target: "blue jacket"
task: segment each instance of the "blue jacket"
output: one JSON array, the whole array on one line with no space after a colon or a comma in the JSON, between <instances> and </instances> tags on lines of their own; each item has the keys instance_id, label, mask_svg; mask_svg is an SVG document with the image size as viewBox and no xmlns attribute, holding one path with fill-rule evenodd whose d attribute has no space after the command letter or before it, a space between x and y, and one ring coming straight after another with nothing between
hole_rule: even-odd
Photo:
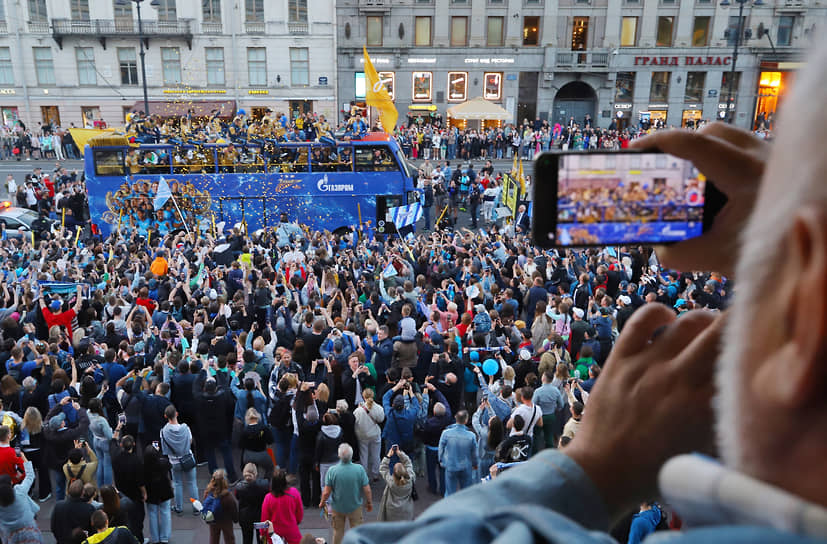
<instances>
[{"instance_id":1,"label":"blue jacket","mask_svg":"<svg viewBox=\"0 0 827 544\"><path fill-rule=\"evenodd\" d=\"M391 338L387 338L374 344L373 351L376 356L374 362L374 367L378 376L384 376L385 372L390 368L393 355L393 342Z\"/></svg>"},{"instance_id":2,"label":"blue jacket","mask_svg":"<svg viewBox=\"0 0 827 544\"><path fill-rule=\"evenodd\" d=\"M478 466L477 441L476 435L464 425L455 423L444 430L440 438L438 454L440 464L447 472L468 471Z\"/></svg>"},{"instance_id":3,"label":"blue jacket","mask_svg":"<svg viewBox=\"0 0 827 544\"><path fill-rule=\"evenodd\" d=\"M414 396L409 399L405 397L405 407L400 411L394 410L391 405L391 399L395 392L390 388L383 396L383 406L386 416L385 425L382 434L383 439L390 445L397 444L404 450L403 445L408 445L414 442L414 427L419 410L419 400Z\"/></svg>"},{"instance_id":4,"label":"blue jacket","mask_svg":"<svg viewBox=\"0 0 827 544\"><path fill-rule=\"evenodd\" d=\"M481 373L478 377L481 389L484 397L488 402L494 414L500 418L504 424L507 422L511 414L511 406L497 395L491 392ZM491 417L487 415L483 415L483 417Z\"/></svg>"},{"instance_id":5,"label":"blue jacket","mask_svg":"<svg viewBox=\"0 0 827 544\"><path fill-rule=\"evenodd\" d=\"M644 538L655 531L656 526L660 523L662 515L660 508L656 505L652 505L651 509L639 513L634 516L631 523L628 540L628 544L640 544Z\"/></svg>"}]
</instances>

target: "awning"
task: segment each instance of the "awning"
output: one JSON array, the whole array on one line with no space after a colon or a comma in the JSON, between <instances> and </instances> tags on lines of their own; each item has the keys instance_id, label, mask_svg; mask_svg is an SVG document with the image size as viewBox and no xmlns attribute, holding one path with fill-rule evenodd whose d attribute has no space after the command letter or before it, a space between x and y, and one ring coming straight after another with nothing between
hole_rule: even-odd
<instances>
[{"instance_id":1,"label":"awning","mask_svg":"<svg viewBox=\"0 0 827 544\"><path fill-rule=\"evenodd\" d=\"M498 105L481 97L479 97L451 107L447 111L449 116L456 119L473 120L492 120L509 121L513 117L510 113Z\"/></svg>"},{"instance_id":2,"label":"awning","mask_svg":"<svg viewBox=\"0 0 827 544\"><path fill-rule=\"evenodd\" d=\"M215 110L219 110L219 117L228 119L234 117L236 110L236 102L233 100L211 101L194 101L175 100L171 101L149 101L150 115L158 115L162 117L181 117L186 115L191 109L193 117L208 117L212 116ZM144 111L144 101L138 101L133 106L133 111Z\"/></svg>"}]
</instances>

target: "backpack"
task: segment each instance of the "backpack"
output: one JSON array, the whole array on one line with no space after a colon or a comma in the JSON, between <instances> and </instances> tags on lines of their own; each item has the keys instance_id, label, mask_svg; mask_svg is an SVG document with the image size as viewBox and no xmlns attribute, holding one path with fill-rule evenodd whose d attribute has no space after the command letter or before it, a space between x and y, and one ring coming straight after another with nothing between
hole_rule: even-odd
<instances>
[{"instance_id":1,"label":"backpack","mask_svg":"<svg viewBox=\"0 0 827 544\"><path fill-rule=\"evenodd\" d=\"M69 485L73 482L77 480L81 480L83 474L87 466L84 462L80 467L80 468L77 474L73 475L71 471L71 468L67 466L67 472L69 476L69 480L67 486L67 490Z\"/></svg>"},{"instance_id":2,"label":"backpack","mask_svg":"<svg viewBox=\"0 0 827 544\"><path fill-rule=\"evenodd\" d=\"M292 398L285 395L277 398L272 402L268 423L276 429L285 431L293 429L293 425L291 405Z\"/></svg>"},{"instance_id":3,"label":"backpack","mask_svg":"<svg viewBox=\"0 0 827 544\"><path fill-rule=\"evenodd\" d=\"M470 199L471 203L479 203L481 199L481 193L479 189L479 184L474 184L471 188L470 195Z\"/></svg>"},{"instance_id":4,"label":"backpack","mask_svg":"<svg viewBox=\"0 0 827 544\"><path fill-rule=\"evenodd\" d=\"M207 523L214 523L221 514L221 498L210 494L204 499L201 514L202 519Z\"/></svg>"}]
</instances>

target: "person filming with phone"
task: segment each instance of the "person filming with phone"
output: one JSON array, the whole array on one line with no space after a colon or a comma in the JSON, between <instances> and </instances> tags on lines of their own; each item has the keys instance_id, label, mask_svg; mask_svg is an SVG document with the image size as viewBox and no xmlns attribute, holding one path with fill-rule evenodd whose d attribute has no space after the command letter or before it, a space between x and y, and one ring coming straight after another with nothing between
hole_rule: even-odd
<instances>
[{"instance_id":1,"label":"person filming with phone","mask_svg":"<svg viewBox=\"0 0 827 544\"><path fill-rule=\"evenodd\" d=\"M349 542L442 541L456 544L501 541L540 542L614 542L607 532L617 520L640 509L640 505L659 495L682 517L685 529L654 541L692 544L824 542L827 537L827 323L827 157L822 148L827 132L827 39L822 39L786 97L773 145L729 124L711 123L696 131L667 130L633 142L636 149L656 149L689 160L728 197L728 203L704 235L658 250L659 262L671 270L714 270L739 282L728 313L705 310L688 311L679 316L665 304L646 304L629 317L590 395L576 435L563 450L547 449L485 484L475 486L434 505L414 522L365 526L351 534Z\"/></svg>"}]
</instances>

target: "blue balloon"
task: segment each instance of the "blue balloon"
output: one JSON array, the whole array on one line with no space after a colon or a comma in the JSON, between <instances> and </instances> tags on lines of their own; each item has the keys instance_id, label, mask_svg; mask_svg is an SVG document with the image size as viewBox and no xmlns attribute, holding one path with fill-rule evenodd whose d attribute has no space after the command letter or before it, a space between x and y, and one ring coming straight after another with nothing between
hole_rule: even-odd
<instances>
[{"instance_id":1,"label":"blue balloon","mask_svg":"<svg viewBox=\"0 0 827 544\"><path fill-rule=\"evenodd\" d=\"M239 115L246 115L246 111L243 109L239 109L237 113Z\"/></svg>"},{"instance_id":2,"label":"blue balloon","mask_svg":"<svg viewBox=\"0 0 827 544\"><path fill-rule=\"evenodd\" d=\"M469 356L470 360L475 362L479 361L479 353L476 351L471 351L469 354Z\"/></svg>"},{"instance_id":3,"label":"blue balloon","mask_svg":"<svg viewBox=\"0 0 827 544\"><path fill-rule=\"evenodd\" d=\"M499 364L493 359L488 359L483 362L482 370L485 374L489 376L495 375L499 369Z\"/></svg>"}]
</instances>

